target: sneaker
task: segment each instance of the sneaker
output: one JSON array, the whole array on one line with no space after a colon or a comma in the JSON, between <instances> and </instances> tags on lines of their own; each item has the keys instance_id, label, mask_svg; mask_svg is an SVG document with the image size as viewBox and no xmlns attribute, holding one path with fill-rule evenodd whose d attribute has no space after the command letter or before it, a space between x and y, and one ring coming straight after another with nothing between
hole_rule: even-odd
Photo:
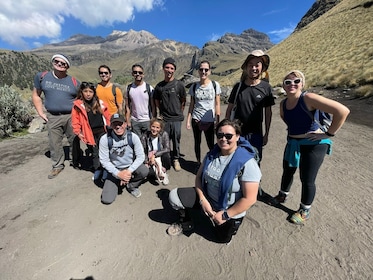
<instances>
[{"instance_id":1,"label":"sneaker","mask_svg":"<svg viewBox=\"0 0 373 280\"><path fill-rule=\"evenodd\" d=\"M278 195L271 199L270 204L275 205L277 205L281 203L285 203L287 200L287 195L281 192L279 192Z\"/></svg>"},{"instance_id":2,"label":"sneaker","mask_svg":"<svg viewBox=\"0 0 373 280\"><path fill-rule=\"evenodd\" d=\"M174 168L176 172L177 170L177 172L181 170L181 166L180 165L179 160L175 159L173 162L174 164Z\"/></svg>"},{"instance_id":3,"label":"sneaker","mask_svg":"<svg viewBox=\"0 0 373 280\"><path fill-rule=\"evenodd\" d=\"M305 221L309 219L310 215L310 210L308 209L304 209L300 208L298 211L291 216L290 221L295 224L302 225L300 224L304 224Z\"/></svg>"},{"instance_id":4,"label":"sneaker","mask_svg":"<svg viewBox=\"0 0 373 280\"><path fill-rule=\"evenodd\" d=\"M184 232L192 231L194 229L194 225L192 221L185 221L187 222L179 223L175 223L170 226L167 230L167 233L172 236L176 236L181 234Z\"/></svg>"},{"instance_id":5,"label":"sneaker","mask_svg":"<svg viewBox=\"0 0 373 280\"><path fill-rule=\"evenodd\" d=\"M101 170L96 170L94 173L93 177L92 175L92 180L95 181L99 180L101 175Z\"/></svg>"},{"instance_id":6,"label":"sneaker","mask_svg":"<svg viewBox=\"0 0 373 280\"><path fill-rule=\"evenodd\" d=\"M166 174L165 172L164 177L162 181L162 184L166 186L167 185L169 184L169 178L167 172Z\"/></svg>"},{"instance_id":7,"label":"sneaker","mask_svg":"<svg viewBox=\"0 0 373 280\"><path fill-rule=\"evenodd\" d=\"M177 236L183 233L183 229L181 225L182 224L176 223L173 224L169 227L167 229L167 233L172 236Z\"/></svg>"},{"instance_id":8,"label":"sneaker","mask_svg":"<svg viewBox=\"0 0 373 280\"><path fill-rule=\"evenodd\" d=\"M48 176L48 179L52 179L56 177L64 168L53 168Z\"/></svg>"},{"instance_id":9,"label":"sneaker","mask_svg":"<svg viewBox=\"0 0 373 280\"><path fill-rule=\"evenodd\" d=\"M141 191L137 188L133 188L135 189L130 190L130 194L136 198L139 198L141 195Z\"/></svg>"}]
</instances>

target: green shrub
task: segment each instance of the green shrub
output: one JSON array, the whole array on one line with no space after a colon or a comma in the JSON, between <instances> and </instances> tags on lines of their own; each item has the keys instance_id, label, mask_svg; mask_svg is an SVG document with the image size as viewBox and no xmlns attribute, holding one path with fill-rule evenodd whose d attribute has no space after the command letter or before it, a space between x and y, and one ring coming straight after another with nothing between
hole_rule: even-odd
<instances>
[{"instance_id":1,"label":"green shrub","mask_svg":"<svg viewBox=\"0 0 373 280\"><path fill-rule=\"evenodd\" d=\"M28 107L26 103L22 101L18 93L13 89L6 85L4 87L0 87L0 138L8 137L14 132L26 127L32 117L29 111Z\"/></svg>"}]
</instances>

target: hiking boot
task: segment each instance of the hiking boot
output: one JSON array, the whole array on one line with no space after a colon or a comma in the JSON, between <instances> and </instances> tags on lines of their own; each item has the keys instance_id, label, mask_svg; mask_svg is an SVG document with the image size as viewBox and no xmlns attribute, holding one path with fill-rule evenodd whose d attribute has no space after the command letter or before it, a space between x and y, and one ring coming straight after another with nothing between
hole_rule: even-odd
<instances>
[{"instance_id":1,"label":"hiking boot","mask_svg":"<svg viewBox=\"0 0 373 280\"><path fill-rule=\"evenodd\" d=\"M310 215L310 210L308 209L303 209L301 207L298 211L291 216L290 221L295 224L301 225L304 224L305 221L309 219Z\"/></svg>"},{"instance_id":2,"label":"hiking boot","mask_svg":"<svg viewBox=\"0 0 373 280\"><path fill-rule=\"evenodd\" d=\"M273 205L277 205L281 203L285 203L287 200L287 195L280 191L278 194L278 195L271 199L270 204Z\"/></svg>"},{"instance_id":3,"label":"hiking boot","mask_svg":"<svg viewBox=\"0 0 373 280\"><path fill-rule=\"evenodd\" d=\"M48 176L48 179L52 179L56 177L64 168L53 168Z\"/></svg>"},{"instance_id":4,"label":"hiking boot","mask_svg":"<svg viewBox=\"0 0 373 280\"><path fill-rule=\"evenodd\" d=\"M141 191L137 188L133 188L135 189L129 190L130 194L136 198L139 198L141 195Z\"/></svg>"},{"instance_id":5,"label":"hiking boot","mask_svg":"<svg viewBox=\"0 0 373 280\"><path fill-rule=\"evenodd\" d=\"M181 170L181 167L178 159L175 159L173 162L175 171L177 171L177 172Z\"/></svg>"}]
</instances>

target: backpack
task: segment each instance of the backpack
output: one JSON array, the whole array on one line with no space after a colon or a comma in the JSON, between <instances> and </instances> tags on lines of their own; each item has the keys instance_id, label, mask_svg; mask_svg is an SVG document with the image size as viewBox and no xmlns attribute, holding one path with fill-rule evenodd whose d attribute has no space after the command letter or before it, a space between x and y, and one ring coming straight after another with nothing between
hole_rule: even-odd
<instances>
[{"instance_id":1,"label":"backpack","mask_svg":"<svg viewBox=\"0 0 373 280\"><path fill-rule=\"evenodd\" d=\"M314 122L316 122L319 127L323 132L327 132L331 124L332 120L332 115L326 112L316 109L314 115L302 105L302 109L307 113ZM301 97L302 98L308 92L302 92Z\"/></svg>"},{"instance_id":2,"label":"backpack","mask_svg":"<svg viewBox=\"0 0 373 280\"><path fill-rule=\"evenodd\" d=\"M127 86L128 105L131 111L131 99L129 93L132 86L132 83ZM144 83L146 84L146 90L149 96L149 102L151 99L151 89L149 84L148 83ZM149 116L151 116L151 106L150 104L148 105L149 111Z\"/></svg>"},{"instance_id":3,"label":"backpack","mask_svg":"<svg viewBox=\"0 0 373 280\"><path fill-rule=\"evenodd\" d=\"M49 71L44 71L43 73L42 71L39 82L41 83L43 79L45 76ZM75 77L71 76L70 76L72 80L74 86L77 87L78 82L77 81Z\"/></svg>"},{"instance_id":4,"label":"backpack","mask_svg":"<svg viewBox=\"0 0 373 280\"><path fill-rule=\"evenodd\" d=\"M112 128L108 126L107 127L107 135L109 151L112 149L113 143ZM132 139L132 132L128 130L127 131L126 133L127 137L128 144L133 150L134 146Z\"/></svg>"},{"instance_id":5,"label":"backpack","mask_svg":"<svg viewBox=\"0 0 373 280\"><path fill-rule=\"evenodd\" d=\"M112 89L112 93L114 97L115 105L118 107L116 96L116 88L117 88L115 84L113 82Z\"/></svg>"},{"instance_id":6,"label":"backpack","mask_svg":"<svg viewBox=\"0 0 373 280\"><path fill-rule=\"evenodd\" d=\"M210 81L212 82L215 93L216 93L216 82L213 80ZM197 83L194 83L193 86L193 92L197 91L196 90Z\"/></svg>"}]
</instances>

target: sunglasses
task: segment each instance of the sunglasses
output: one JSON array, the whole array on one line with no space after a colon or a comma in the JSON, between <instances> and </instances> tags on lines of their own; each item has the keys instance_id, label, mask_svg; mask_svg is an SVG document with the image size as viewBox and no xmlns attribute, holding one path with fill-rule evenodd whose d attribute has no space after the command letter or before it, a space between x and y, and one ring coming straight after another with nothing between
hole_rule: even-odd
<instances>
[{"instance_id":1,"label":"sunglasses","mask_svg":"<svg viewBox=\"0 0 373 280\"><path fill-rule=\"evenodd\" d=\"M199 71L202 72L207 72L211 69L203 68L199 68Z\"/></svg>"},{"instance_id":2,"label":"sunglasses","mask_svg":"<svg viewBox=\"0 0 373 280\"><path fill-rule=\"evenodd\" d=\"M82 82L81 85L82 90L83 89L88 87L93 89L94 87L95 89L95 84L90 82Z\"/></svg>"},{"instance_id":3,"label":"sunglasses","mask_svg":"<svg viewBox=\"0 0 373 280\"><path fill-rule=\"evenodd\" d=\"M60 66L67 67L68 65L68 64L62 61L54 59L53 63L56 65L62 65Z\"/></svg>"},{"instance_id":4,"label":"sunglasses","mask_svg":"<svg viewBox=\"0 0 373 280\"><path fill-rule=\"evenodd\" d=\"M231 140L234 135L235 134L225 133L227 134L222 133L218 133L216 134L217 138L218 139L222 139L224 136L227 140Z\"/></svg>"},{"instance_id":5,"label":"sunglasses","mask_svg":"<svg viewBox=\"0 0 373 280\"><path fill-rule=\"evenodd\" d=\"M134 75L138 75L136 74L141 75L144 73L141 71L132 71L133 76Z\"/></svg>"},{"instance_id":6,"label":"sunglasses","mask_svg":"<svg viewBox=\"0 0 373 280\"><path fill-rule=\"evenodd\" d=\"M99 75L108 75L110 73L106 71L104 72L99 72Z\"/></svg>"},{"instance_id":7,"label":"sunglasses","mask_svg":"<svg viewBox=\"0 0 373 280\"><path fill-rule=\"evenodd\" d=\"M299 84L302 80L303 79L298 78L293 80L289 79L284 80L284 85L288 85L295 84L295 85Z\"/></svg>"}]
</instances>

